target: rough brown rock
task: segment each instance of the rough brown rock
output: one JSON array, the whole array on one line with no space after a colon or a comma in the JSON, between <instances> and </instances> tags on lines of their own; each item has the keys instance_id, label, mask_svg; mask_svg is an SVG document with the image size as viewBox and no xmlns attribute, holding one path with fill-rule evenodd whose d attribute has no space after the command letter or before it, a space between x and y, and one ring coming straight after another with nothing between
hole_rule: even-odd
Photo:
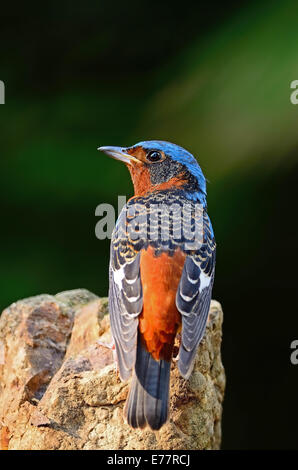
<instances>
[{"instance_id":1,"label":"rough brown rock","mask_svg":"<svg viewBox=\"0 0 298 470\"><path fill-rule=\"evenodd\" d=\"M43 295L16 302L4 311L0 319L0 441L2 449L177 449L216 449L220 447L222 406L225 384L225 376L220 354L222 318L222 311L219 303L212 300L206 334L199 348L193 373L188 381L182 380L174 362L172 366L171 385L170 420L160 431L142 430L133 430L123 421L122 412L129 385L121 382L116 372L112 351L98 343L98 339L108 344L111 340L107 310L107 300L99 298L85 290L74 290L53 296Z\"/></svg>"}]
</instances>

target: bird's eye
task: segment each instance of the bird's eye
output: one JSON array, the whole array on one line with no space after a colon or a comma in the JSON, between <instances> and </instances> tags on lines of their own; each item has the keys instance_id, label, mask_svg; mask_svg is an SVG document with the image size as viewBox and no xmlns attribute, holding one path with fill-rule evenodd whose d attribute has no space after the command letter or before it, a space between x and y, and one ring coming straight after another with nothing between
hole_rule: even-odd
<instances>
[{"instance_id":1,"label":"bird's eye","mask_svg":"<svg viewBox=\"0 0 298 470\"><path fill-rule=\"evenodd\" d=\"M147 159L151 162L157 162L161 160L162 158L162 154L160 152L156 151L150 151L147 155Z\"/></svg>"}]
</instances>

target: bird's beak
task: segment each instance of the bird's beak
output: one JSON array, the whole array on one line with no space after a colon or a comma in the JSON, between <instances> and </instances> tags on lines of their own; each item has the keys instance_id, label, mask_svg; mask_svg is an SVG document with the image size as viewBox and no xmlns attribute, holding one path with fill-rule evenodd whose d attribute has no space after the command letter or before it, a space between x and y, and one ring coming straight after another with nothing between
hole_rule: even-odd
<instances>
[{"instance_id":1,"label":"bird's beak","mask_svg":"<svg viewBox=\"0 0 298 470\"><path fill-rule=\"evenodd\" d=\"M132 165L133 162L137 163L141 163L139 160L125 152L125 149L121 148L122 147L107 146L103 146L98 148L98 150L103 152L115 159L119 160L127 164Z\"/></svg>"}]
</instances>

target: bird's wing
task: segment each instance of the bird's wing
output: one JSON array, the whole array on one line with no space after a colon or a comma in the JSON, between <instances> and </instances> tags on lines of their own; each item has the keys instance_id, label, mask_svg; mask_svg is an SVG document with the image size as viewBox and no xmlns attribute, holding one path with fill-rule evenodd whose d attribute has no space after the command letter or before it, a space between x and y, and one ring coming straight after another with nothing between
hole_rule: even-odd
<instances>
[{"instance_id":1,"label":"bird's wing","mask_svg":"<svg viewBox=\"0 0 298 470\"><path fill-rule=\"evenodd\" d=\"M178 367L183 377L187 379L191 374L197 349L205 331L211 299L212 289L214 277L216 245L210 220L205 212L203 219L203 243L201 247L198 251L187 256L185 262L176 297L176 304L178 309L182 315L182 335L179 356Z\"/></svg>"},{"instance_id":2,"label":"bird's wing","mask_svg":"<svg viewBox=\"0 0 298 470\"><path fill-rule=\"evenodd\" d=\"M120 376L122 380L126 380L130 377L135 361L136 353L138 322L138 315L141 313L143 304L142 289L140 274L140 252L143 247L142 239L134 240L130 238L128 226L129 218L126 207L124 207L120 215L112 235L110 258L109 281L109 309L112 335L114 339Z\"/></svg>"}]
</instances>

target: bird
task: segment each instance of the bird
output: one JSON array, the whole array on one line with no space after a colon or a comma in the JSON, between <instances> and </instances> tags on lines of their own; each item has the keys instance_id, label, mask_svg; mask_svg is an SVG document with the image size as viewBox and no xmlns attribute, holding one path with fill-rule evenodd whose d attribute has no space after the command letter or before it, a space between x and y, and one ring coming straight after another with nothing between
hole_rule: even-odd
<instances>
[{"instance_id":1,"label":"bird","mask_svg":"<svg viewBox=\"0 0 298 470\"><path fill-rule=\"evenodd\" d=\"M130 198L120 213L111 236L109 276L109 307L111 330L114 341L120 379L125 382L131 377L130 389L124 408L124 416L130 427L143 429L147 426L155 431L159 430L169 419L169 400L170 372L176 336L180 341L177 363L181 376L187 380L192 372L198 346L204 335L210 306L215 270L216 246L214 232L207 211L207 201L206 180L200 166L192 154L181 146L166 141L150 140L140 142L130 147L104 146L98 149L114 159L122 161L128 167L134 188L134 196ZM183 221L183 232L176 229L179 224L179 215L185 209L187 215ZM193 234L196 226L200 227L199 243L193 243ZM162 231L168 235L162 237Z\"/></svg>"}]
</instances>

